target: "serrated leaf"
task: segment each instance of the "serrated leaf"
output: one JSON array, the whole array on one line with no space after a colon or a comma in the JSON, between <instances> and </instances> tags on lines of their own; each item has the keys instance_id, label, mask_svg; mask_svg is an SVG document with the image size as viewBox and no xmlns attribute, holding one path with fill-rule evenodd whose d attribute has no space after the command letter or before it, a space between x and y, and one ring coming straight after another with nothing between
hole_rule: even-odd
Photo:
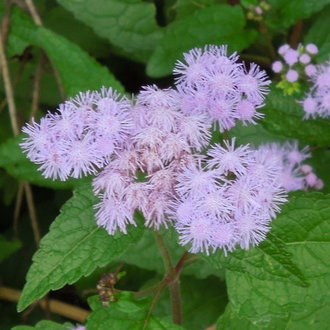
<instances>
[{"instance_id":1,"label":"serrated leaf","mask_svg":"<svg viewBox=\"0 0 330 330\"><path fill-rule=\"evenodd\" d=\"M72 284L82 277L90 274L98 267L102 267L121 254L132 244L138 241L142 234L142 228L138 227L130 227L128 235L118 234L111 236L102 228L97 226L95 220L93 206L98 199L93 195L90 184L83 184L77 190L72 198L66 202L62 209L60 214L51 225L49 232L40 242L40 247L33 257L33 262L28 272L26 282L18 304L18 310L21 311L34 301L42 297L50 290L56 290L62 287L66 284Z\"/></svg>"},{"instance_id":2,"label":"serrated leaf","mask_svg":"<svg viewBox=\"0 0 330 330\"><path fill-rule=\"evenodd\" d=\"M305 37L304 42L305 44L312 43L316 44L319 48L319 53L315 56L317 61L320 62L326 61L329 59L330 47L330 36L329 32L330 28L330 19L329 21L330 13L330 6L329 6L323 10L317 18Z\"/></svg>"},{"instance_id":3,"label":"serrated leaf","mask_svg":"<svg viewBox=\"0 0 330 330\"><path fill-rule=\"evenodd\" d=\"M328 256L328 252L330 245L330 196L319 193L308 193L300 192L293 195L290 202L283 209L282 213L274 222L276 226L273 231L285 242L288 249L291 253L294 261L302 271L311 285L304 288L272 279L261 280L249 273L244 273L228 270L226 276L231 307L239 317L247 318L255 324L260 324L257 328L275 329L275 325L281 322L282 326L276 328L312 329L310 328L326 329L326 324L329 324L330 284L330 262Z\"/></svg>"},{"instance_id":4,"label":"serrated leaf","mask_svg":"<svg viewBox=\"0 0 330 330\"><path fill-rule=\"evenodd\" d=\"M122 52L131 58L140 61L145 62L148 58L162 36L162 30L157 24L155 19L156 13L155 4L137 0L87 0L83 1L75 0L57 0L59 4L74 14L76 18L82 21L93 29L98 35L107 39Z\"/></svg>"},{"instance_id":5,"label":"serrated leaf","mask_svg":"<svg viewBox=\"0 0 330 330\"><path fill-rule=\"evenodd\" d=\"M271 10L266 21L269 22L272 26L279 27L287 28L292 25L296 23L300 19L304 19L309 17L313 14L319 11L328 4L330 4L330 0L289 0L291 1L283 0L269 0L268 2L271 6Z\"/></svg>"},{"instance_id":6,"label":"serrated leaf","mask_svg":"<svg viewBox=\"0 0 330 330\"><path fill-rule=\"evenodd\" d=\"M246 330L253 330L258 328L259 327L248 320L249 319L240 316L235 313L232 309L231 304L228 304L225 311L220 317L217 321L216 325L216 329L219 330L243 329Z\"/></svg>"},{"instance_id":7,"label":"serrated leaf","mask_svg":"<svg viewBox=\"0 0 330 330\"><path fill-rule=\"evenodd\" d=\"M73 96L82 91L98 89L102 86L110 86L122 93L124 89L122 86L108 70L107 68L102 66L93 58L80 48L63 37L41 26L36 26L27 15L17 8L14 8L11 20L11 28L8 40L8 46L9 52L12 56L18 51L17 44L19 41L43 48L58 70L62 80L64 88L68 96Z\"/></svg>"},{"instance_id":8,"label":"serrated leaf","mask_svg":"<svg viewBox=\"0 0 330 330\"><path fill-rule=\"evenodd\" d=\"M72 13L60 6L57 6L49 10L46 11L43 16L43 22L46 27L56 33L63 36L75 44L79 46L94 57L99 58L103 58L108 57L111 51L108 42L104 39L95 34L91 27L88 26L83 23L75 18Z\"/></svg>"},{"instance_id":9,"label":"serrated leaf","mask_svg":"<svg viewBox=\"0 0 330 330\"><path fill-rule=\"evenodd\" d=\"M39 322L34 326L28 326L22 325L13 327L11 330L34 330L65 330L73 329L75 328L71 323L67 322L66 322L63 324L59 324L52 321L47 320L43 320Z\"/></svg>"},{"instance_id":10,"label":"serrated leaf","mask_svg":"<svg viewBox=\"0 0 330 330\"><path fill-rule=\"evenodd\" d=\"M204 256L204 259L217 269L222 269L224 268L243 273L248 273L261 280L270 279L286 282L293 283L299 286L308 286L308 282L299 267L293 262L291 253L287 250L283 241L272 233L269 233L266 240L258 246L247 251L238 249L226 256L220 251L213 255L209 256Z\"/></svg>"},{"instance_id":11,"label":"serrated leaf","mask_svg":"<svg viewBox=\"0 0 330 330\"><path fill-rule=\"evenodd\" d=\"M4 168L11 176L19 180L27 181L33 184L41 186L48 187L55 189L71 189L78 184L83 180L71 179L67 181L53 180L44 178L38 170L38 166L27 159L21 148L19 147L19 143L21 143L23 135L20 135L13 138L8 139L7 141L0 145L0 167Z\"/></svg>"},{"instance_id":12,"label":"serrated leaf","mask_svg":"<svg viewBox=\"0 0 330 330\"><path fill-rule=\"evenodd\" d=\"M21 247L21 242L19 241L7 241L1 234L0 236L0 262L12 254Z\"/></svg>"},{"instance_id":13,"label":"serrated leaf","mask_svg":"<svg viewBox=\"0 0 330 330\"><path fill-rule=\"evenodd\" d=\"M147 73L153 77L160 77L170 74L173 68L175 61L181 59L183 53L194 47L200 47L209 44L228 44L230 52L242 50L251 44L257 35L255 30L243 30L246 22L242 8L238 6L220 5L216 5L196 11L193 15L172 23L167 26L164 36L147 64Z\"/></svg>"},{"instance_id":14,"label":"serrated leaf","mask_svg":"<svg viewBox=\"0 0 330 330\"><path fill-rule=\"evenodd\" d=\"M325 119L303 120L304 113L301 106L301 105L297 102L305 97L302 93L293 95L293 96L284 95L281 90L273 86L270 93L267 97L265 106L263 110L265 117L260 123L269 131L279 135L285 136L289 138L299 139L305 143L308 144L320 146L330 146L330 120Z\"/></svg>"},{"instance_id":15,"label":"serrated leaf","mask_svg":"<svg viewBox=\"0 0 330 330\"><path fill-rule=\"evenodd\" d=\"M132 293L123 291L116 296L117 301L112 303L107 307L105 307L99 302L99 297L95 296L89 298L88 301L93 310L88 317L87 322L87 326L88 330L106 330L110 329L133 330L140 330L144 329L157 330L182 330L183 328L168 321L163 320L152 315L148 320L147 316L151 301L149 298L137 299L134 298Z\"/></svg>"}]
</instances>

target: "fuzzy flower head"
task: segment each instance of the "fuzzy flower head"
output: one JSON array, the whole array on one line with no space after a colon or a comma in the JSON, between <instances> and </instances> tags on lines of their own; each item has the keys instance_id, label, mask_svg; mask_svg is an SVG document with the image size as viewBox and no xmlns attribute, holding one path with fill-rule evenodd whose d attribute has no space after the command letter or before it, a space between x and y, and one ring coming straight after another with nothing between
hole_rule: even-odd
<instances>
[{"instance_id":1,"label":"fuzzy flower head","mask_svg":"<svg viewBox=\"0 0 330 330\"><path fill-rule=\"evenodd\" d=\"M208 254L220 249L226 254L239 246L245 250L257 245L265 239L270 227L270 223L280 211L281 205L287 201L287 191L322 187L322 182L317 177L310 166L303 163L310 156L308 148L299 149L297 141L287 142L283 145L275 143L262 145L256 149L249 146L235 146L235 138L230 141L225 141L223 145L215 145L207 154L198 167L187 168L178 176L174 188L177 195L175 202L171 204L170 216L173 220L182 245L188 245L192 253L203 252Z\"/></svg>"},{"instance_id":2,"label":"fuzzy flower head","mask_svg":"<svg viewBox=\"0 0 330 330\"><path fill-rule=\"evenodd\" d=\"M33 120L31 124L27 124L22 130L27 135L21 144L22 149L26 152L28 158L40 165L39 169L46 178L65 180L70 176L77 178L91 174L96 174L99 169L105 166L113 153L131 134L133 121L129 113L130 102L111 89L102 88L100 92L90 92L82 93L59 106L57 114L48 114L38 123Z\"/></svg>"},{"instance_id":3,"label":"fuzzy flower head","mask_svg":"<svg viewBox=\"0 0 330 330\"><path fill-rule=\"evenodd\" d=\"M236 124L237 120L241 120L245 123L253 123L262 116L254 110L263 105L264 98L269 91L268 87L270 83L265 72L260 67L253 63L248 67L241 62L236 54L228 55L226 46L218 46L210 45L203 48L196 48L184 54L184 61L178 61L173 71L176 76L176 84L183 111L188 114L205 114L210 118L211 122L218 124L221 131L228 130Z\"/></svg>"}]
</instances>

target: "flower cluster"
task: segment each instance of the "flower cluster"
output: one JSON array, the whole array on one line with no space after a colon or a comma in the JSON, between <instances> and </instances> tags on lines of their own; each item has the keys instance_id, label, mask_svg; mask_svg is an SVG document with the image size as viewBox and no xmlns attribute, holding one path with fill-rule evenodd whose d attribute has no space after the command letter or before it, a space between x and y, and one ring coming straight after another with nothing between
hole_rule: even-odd
<instances>
[{"instance_id":1,"label":"flower cluster","mask_svg":"<svg viewBox=\"0 0 330 330\"><path fill-rule=\"evenodd\" d=\"M255 119L260 119L263 115L256 110L263 106L264 97L268 92L268 86L271 82L267 78L266 73L253 63L247 69L242 62L238 62L239 58L235 53L227 57L227 46L218 47L210 46L203 49L196 48L184 54L184 61L178 61L175 66L173 74L177 75L176 82L176 86L181 98L181 103L180 108L185 113L204 114L214 122L219 124L220 131L227 130L235 126L237 120L241 120L243 124L250 123L255 124Z\"/></svg>"},{"instance_id":2,"label":"flower cluster","mask_svg":"<svg viewBox=\"0 0 330 330\"><path fill-rule=\"evenodd\" d=\"M304 99L300 102L302 106L305 113L304 119L319 117L328 118L330 117L330 61L326 62L326 63L316 66L314 71L310 78L312 85Z\"/></svg>"},{"instance_id":3,"label":"flower cluster","mask_svg":"<svg viewBox=\"0 0 330 330\"><path fill-rule=\"evenodd\" d=\"M131 112L134 122L134 133L122 146L111 159L111 161L93 181L94 192L100 198L100 202L97 206L97 223L101 226L105 227L109 234L113 234L118 230L126 234L126 225L131 224L135 225L134 212L138 210L143 213L145 220L145 225L157 229L162 225L166 226L169 221L166 213L172 200L176 174L185 166L194 161L194 152L204 147L209 143L210 135L210 125L203 114L183 114L178 107L178 95L173 89L160 90L155 85L144 88L137 96L136 102L132 105Z\"/></svg>"},{"instance_id":4,"label":"flower cluster","mask_svg":"<svg viewBox=\"0 0 330 330\"><path fill-rule=\"evenodd\" d=\"M102 88L100 92L91 92L81 93L76 97L60 105L57 112L53 114L49 113L38 123L33 121L22 129L28 136L21 145L22 149L27 153L27 157L35 163L41 165L39 169L46 178L65 180L70 176L78 178L84 175L95 174L107 163L115 150L120 149L125 140L131 133L133 126L130 110L130 102L111 89Z\"/></svg>"},{"instance_id":5,"label":"flower cluster","mask_svg":"<svg viewBox=\"0 0 330 330\"><path fill-rule=\"evenodd\" d=\"M259 22L263 20L267 13L271 8L271 6L267 1L261 0L263 1L258 0L253 3L249 2L245 3L247 2L242 1L242 6L246 8L247 10L247 16L246 14L247 19Z\"/></svg>"},{"instance_id":6,"label":"flower cluster","mask_svg":"<svg viewBox=\"0 0 330 330\"><path fill-rule=\"evenodd\" d=\"M305 46L300 44L297 49L293 49L287 44L282 45L278 50L279 55L282 57L282 60L275 61L272 65L272 70L276 73L281 73L282 77L282 80L277 86L283 89L287 94L291 94L295 92L300 90L299 82L299 78L311 77L316 72L316 68L314 64L312 64L313 57L318 53L318 47L314 44L310 43Z\"/></svg>"},{"instance_id":7,"label":"flower cluster","mask_svg":"<svg viewBox=\"0 0 330 330\"><path fill-rule=\"evenodd\" d=\"M177 62L174 72L178 75L175 88L161 89L154 85L144 87L133 101L121 96L111 89L82 93L59 106L57 113L49 113L38 123L34 121L23 128L27 136L21 145L28 158L40 165L39 169L45 177L64 180L71 176L75 178L91 174L96 175L93 181L93 191L100 201L95 205L97 225L104 227L111 236L119 231L127 234L127 225L136 225L134 213L139 210L144 216L146 226L156 229L173 223L179 235L181 245L191 244L191 252L214 251L219 248L226 252L238 245L247 249L263 240L269 228L269 224L285 200L285 191L312 187L321 188L321 183L309 167L301 164L309 155L308 150L299 151L296 143L281 146L275 145L263 146L256 150L246 146L235 147L235 140L225 141L223 145L216 145L207 151L214 122L223 130L229 130L238 119L246 123L253 123L262 115L255 110L262 106L269 82L264 72L253 63L247 70L235 54L228 56L226 46L209 46L202 49L196 48L184 54L185 62Z\"/></svg>"},{"instance_id":8,"label":"flower cluster","mask_svg":"<svg viewBox=\"0 0 330 330\"><path fill-rule=\"evenodd\" d=\"M235 147L235 140L224 141L224 146L216 145L209 150L206 157L198 163L192 164L178 175L175 189L177 196L176 200L173 204L172 217L182 245L189 244L191 253L202 252L213 252L219 248L226 252L231 251L238 245L245 250L265 239L266 234L270 229L269 225L271 221L280 210L280 205L286 201L286 192L313 187L322 188L322 181L316 177L309 165L304 165L303 161L309 157L308 147L300 151L296 142L286 143L282 146L277 143L262 145L257 149L246 146Z\"/></svg>"}]
</instances>

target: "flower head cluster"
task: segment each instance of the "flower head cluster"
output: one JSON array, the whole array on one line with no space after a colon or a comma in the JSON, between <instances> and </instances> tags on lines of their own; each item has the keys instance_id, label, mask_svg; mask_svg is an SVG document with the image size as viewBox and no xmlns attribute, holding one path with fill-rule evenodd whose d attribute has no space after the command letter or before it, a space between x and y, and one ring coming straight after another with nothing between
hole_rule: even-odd
<instances>
[{"instance_id":1,"label":"flower head cluster","mask_svg":"<svg viewBox=\"0 0 330 330\"><path fill-rule=\"evenodd\" d=\"M194 114L190 115L182 113L179 109L178 94L172 89L161 90L155 86L147 86L137 95L136 102L132 105L131 112L134 122L134 133L128 138L119 150L112 156L111 161L93 181L94 192L100 199L100 203L96 207L98 211L96 215L98 224L106 228L109 233L114 234L118 229L125 234L128 223L135 225L134 212L137 210L143 213L145 220L145 225L157 229L162 225L166 226L170 220L166 217L173 195L176 174L194 158L193 152L204 147L209 143L210 135L210 126L203 114Z\"/></svg>"},{"instance_id":2,"label":"flower head cluster","mask_svg":"<svg viewBox=\"0 0 330 330\"><path fill-rule=\"evenodd\" d=\"M261 147L256 150L246 146L235 147L235 139L206 150L210 142L212 122L216 121L222 129L230 129L238 119L250 123L261 116L255 109L261 106L269 83L263 71L253 63L247 71L235 55L227 56L225 46L210 46L203 49L194 49L185 55L185 62L178 62L174 71L179 75L176 88L161 89L156 86L144 86L134 100L129 100L110 89L83 93L59 106L57 113L47 115L38 123L27 124L23 129L27 136L21 145L28 157L37 164L45 177L64 180L71 176L76 178L94 173L93 190L100 202L95 205L97 225L104 227L111 236L118 232L127 233L127 225L136 225L134 214L137 210L143 214L146 226L156 229L173 223L179 235L181 245L191 244L191 252L223 250L230 251L238 245L246 249L257 244L264 239L269 227L269 223L279 211L279 207L286 199L285 191L313 187L320 188L322 184L309 166L301 164L309 155L307 148L300 151L296 143L279 146L275 144Z\"/></svg>"},{"instance_id":3,"label":"flower head cluster","mask_svg":"<svg viewBox=\"0 0 330 330\"><path fill-rule=\"evenodd\" d=\"M40 165L39 169L46 178L66 180L70 176L78 178L84 175L95 174L108 163L115 150L120 148L123 143L131 133L133 126L133 121L129 111L130 107L130 102L112 90L103 88L100 92L91 92L83 93L59 106L57 113L53 114L49 113L38 123L34 121L23 128L23 132L29 135L21 145L30 160Z\"/></svg>"},{"instance_id":4,"label":"flower head cluster","mask_svg":"<svg viewBox=\"0 0 330 330\"><path fill-rule=\"evenodd\" d=\"M269 224L280 210L280 205L286 201L286 192L311 187L322 188L322 181L317 178L309 165L302 165L303 161L309 157L308 149L299 150L296 142L288 143L281 145L275 143L262 145L257 150L247 146L235 147L235 140L224 141L224 146L216 145L208 151L207 157L198 163L186 167L183 172L178 175L175 189L177 196L176 200L173 204L172 217L175 221L175 227L179 234L181 245L190 244L190 252L213 252L220 248L226 252L231 251L238 245L243 249L247 249L265 239L266 234L270 229Z\"/></svg>"},{"instance_id":5,"label":"flower head cluster","mask_svg":"<svg viewBox=\"0 0 330 330\"><path fill-rule=\"evenodd\" d=\"M330 61L325 63L317 66L316 65L314 73L310 77L312 85L304 99L300 102L302 106L305 113L304 119L314 118L318 117L329 118L330 116Z\"/></svg>"},{"instance_id":6,"label":"flower head cluster","mask_svg":"<svg viewBox=\"0 0 330 330\"><path fill-rule=\"evenodd\" d=\"M173 73L177 75L176 82L176 86L181 99L180 109L185 113L192 114L204 114L213 122L218 123L220 130L228 130L234 126L237 120L241 120L244 124L249 123L255 124L255 120L264 116L256 110L263 106L264 97L268 92L268 86L270 82L267 78L265 71L261 70L256 64L252 63L249 68L246 68L243 63L238 61L239 57L235 53L229 56L227 54L227 47L208 46L204 48L195 48L184 54L184 61L177 61Z\"/></svg>"},{"instance_id":7,"label":"flower head cluster","mask_svg":"<svg viewBox=\"0 0 330 330\"><path fill-rule=\"evenodd\" d=\"M246 2L242 2L242 6L246 8L247 10L247 19L259 22L263 20L267 13L271 8L271 6L267 1L261 0L262 1L258 0L253 3L249 2L245 3Z\"/></svg>"},{"instance_id":8,"label":"flower head cluster","mask_svg":"<svg viewBox=\"0 0 330 330\"><path fill-rule=\"evenodd\" d=\"M305 46L300 44L297 49L293 49L287 44L282 45L278 50L279 55L281 56L282 60L278 60L272 63L272 70L276 73L280 73L282 77L282 81L276 87L282 88L286 94L291 94L300 90L300 86L299 81L307 76L307 77L311 77L315 73L316 69L315 65L312 64L313 58L318 52L318 47L314 44L310 43Z\"/></svg>"}]
</instances>

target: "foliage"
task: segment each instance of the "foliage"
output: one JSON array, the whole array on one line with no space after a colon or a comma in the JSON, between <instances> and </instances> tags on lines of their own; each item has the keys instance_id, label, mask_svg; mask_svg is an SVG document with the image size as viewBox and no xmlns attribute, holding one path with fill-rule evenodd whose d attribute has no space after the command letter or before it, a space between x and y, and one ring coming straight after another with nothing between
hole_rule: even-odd
<instances>
[{"instance_id":1,"label":"foliage","mask_svg":"<svg viewBox=\"0 0 330 330\"><path fill-rule=\"evenodd\" d=\"M13 137L5 81L0 87L1 100L0 109L0 203L1 207L0 240L0 329L26 330L31 329L73 329L77 326L77 314L71 319L52 314L52 321L44 320L52 310L45 312L34 303L45 297L44 302L58 300L90 311L84 323L88 329L200 329L215 325L217 329L328 329L330 321L330 265L327 248L330 244L330 118L302 120L303 114L299 100L303 99L308 82L288 95L278 88L278 77L271 72L270 65L276 58L276 49L287 41L294 47L300 43L315 43L320 50L315 60L319 63L329 60L330 42L330 0L267 0L268 9L261 13L259 21L249 19L248 11L265 1L185 0L156 1L130 0L34 0L35 10L42 20L41 26L22 1L5 1L0 3L1 24L5 27L2 32L17 112L16 119L20 126L30 119L34 101L34 116L39 119L58 104L82 91L96 90L103 86L110 87L129 96L143 85L156 83L166 88L172 84L171 72L176 61L182 59L182 52L209 44L228 44L229 52L238 52L246 62L255 62L263 66L272 79L271 91L265 100L264 117L255 125L238 125L224 134L214 131L214 141L235 136L237 143L258 145L268 142L296 139L300 145L310 145L312 156L309 163L324 183L323 190L290 193L288 200L272 223L271 231L260 245L248 250L238 249L226 255L222 253L190 255L178 242L177 234L172 230L160 230L172 265L164 264L162 249L158 249L154 231L139 225L143 219L136 213L137 227L130 226L127 234L109 235L104 229L96 225L93 206L97 200L92 191L90 177L65 181L45 179L21 151L22 134ZM181 287L183 323L172 317L170 289ZM9 298L4 293L7 288L22 290L19 300L14 294ZM42 236L40 243L36 241L35 217ZM32 198L22 187L27 183L31 186ZM113 282L107 282L105 274L111 274ZM17 301L4 304L3 299ZM66 200L71 189L74 195ZM26 279L21 275L28 269Z\"/></svg>"}]
</instances>

